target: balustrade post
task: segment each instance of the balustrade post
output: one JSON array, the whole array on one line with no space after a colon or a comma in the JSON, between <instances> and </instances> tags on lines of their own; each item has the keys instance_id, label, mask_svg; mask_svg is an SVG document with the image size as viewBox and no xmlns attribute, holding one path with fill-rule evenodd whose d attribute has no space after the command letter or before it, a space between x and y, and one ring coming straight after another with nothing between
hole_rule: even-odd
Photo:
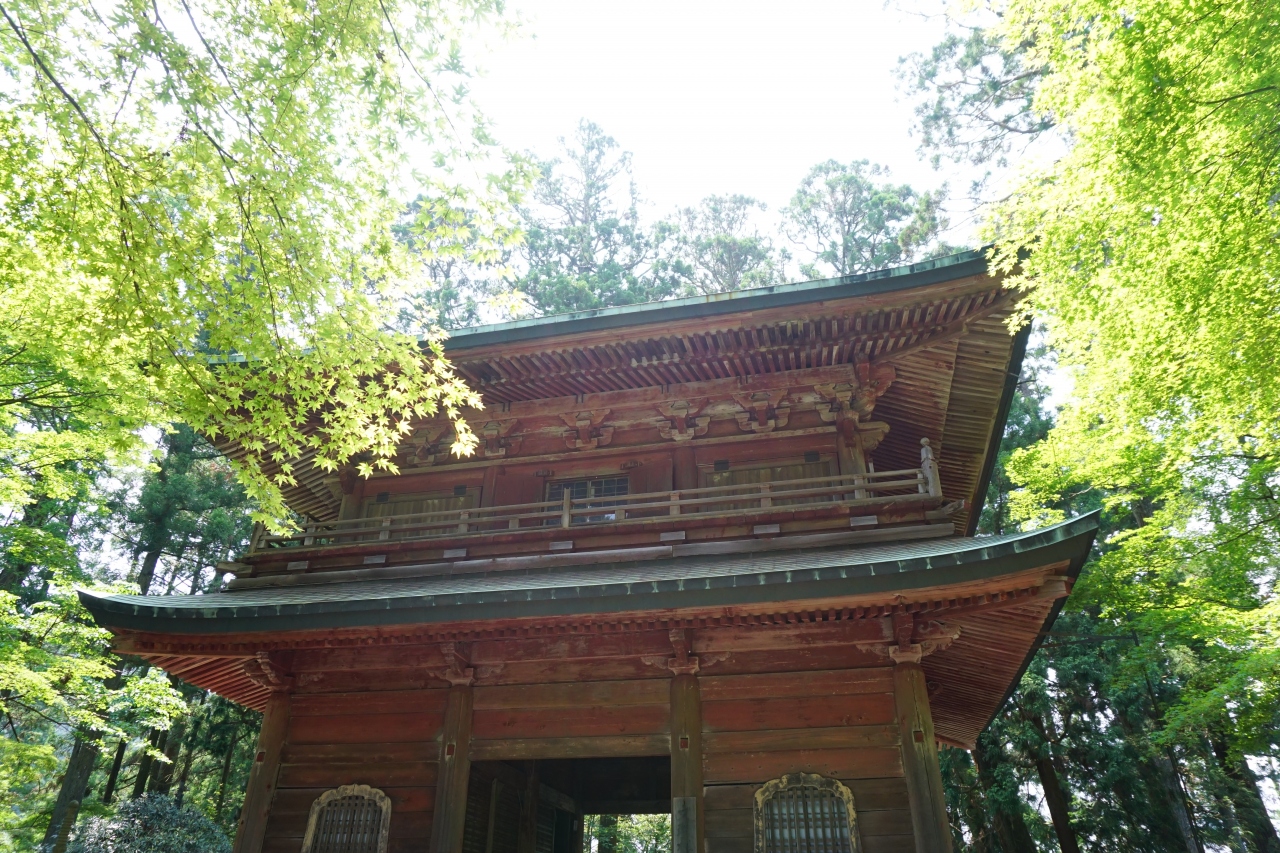
<instances>
[{"instance_id":1,"label":"balustrade post","mask_svg":"<svg viewBox=\"0 0 1280 853\"><path fill-rule=\"evenodd\" d=\"M561 526L566 529L570 527L572 522L572 496L570 490L566 488L563 492L561 519Z\"/></svg>"},{"instance_id":2,"label":"balustrade post","mask_svg":"<svg viewBox=\"0 0 1280 853\"><path fill-rule=\"evenodd\" d=\"M772 507L771 491L771 484L767 482L760 484L761 497L760 500L760 507L764 509Z\"/></svg>"},{"instance_id":3,"label":"balustrade post","mask_svg":"<svg viewBox=\"0 0 1280 853\"><path fill-rule=\"evenodd\" d=\"M676 516L681 515L681 509L679 505L680 497L681 493L677 491L670 493L671 506L669 508L669 515Z\"/></svg>"},{"instance_id":4,"label":"balustrade post","mask_svg":"<svg viewBox=\"0 0 1280 853\"><path fill-rule=\"evenodd\" d=\"M921 469L924 481L920 488L920 492L936 497L942 496L938 467L928 438L921 438L922 447L921 454Z\"/></svg>"},{"instance_id":5,"label":"balustrade post","mask_svg":"<svg viewBox=\"0 0 1280 853\"><path fill-rule=\"evenodd\" d=\"M390 534L391 518L384 518L381 523L381 530L378 536L378 540L389 540Z\"/></svg>"},{"instance_id":6,"label":"balustrade post","mask_svg":"<svg viewBox=\"0 0 1280 853\"><path fill-rule=\"evenodd\" d=\"M466 534L470 528L468 523L470 516L469 510L460 510L460 523L458 524L457 531L460 534Z\"/></svg>"}]
</instances>

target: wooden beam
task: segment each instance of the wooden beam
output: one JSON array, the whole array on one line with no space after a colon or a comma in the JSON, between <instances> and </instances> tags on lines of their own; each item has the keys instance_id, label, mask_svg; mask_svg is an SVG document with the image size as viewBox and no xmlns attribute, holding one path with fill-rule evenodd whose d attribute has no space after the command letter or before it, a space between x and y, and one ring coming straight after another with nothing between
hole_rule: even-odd
<instances>
[{"instance_id":1,"label":"wooden beam","mask_svg":"<svg viewBox=\"0 0 1280 853\"><path fill-rule=\"evenodd\" d=\"M561 738L560 737L513 739L476 740L471 745L472 760L499 761L549 759L626 757L666 754L668 748L668 736L664 733Z\"/></svg>"},{"instance_id":2,"label":"wooden beam","mask_svg":"<svg viewBox=\"0 0 1280 853\"><path fill-rule=\"evenodd\" d=\"M461 853L471 761L470 750L473 698L473 688L469 684L450 687L441 734L436 795L429 849L431 853Z\"/></svg>"},{"instance_id":3,"label":"wooden beam","mask_svg":"<svg viewBox=\"0 0 1280 853\"><path fill-rule=\"evenodd\" d=\"M286 691L276 691L271 694L264 714L246 790L245 798L232 853L260 853L263 847L267 820L274 795L290 716L290 697Z\"/></svg>"},{"instance_id":4,"label":"wooden beam","mask_svg":"<svg viewBox=\"0 0 1280 853\"><path fill-rule=\"evenodd\" d=\"M691 673L681 673L674 676L671 683L670 740L673 853L701 853L704 849L705 822L703 796L702 761L702 720L700 691L697 676Z\"/></svg>"},{"instance_id":5,"label":"wooden beam","mask_svg":"<svg viewBox=\"0 0 1280 853\"><path fill-rule=\"evenodd\" d=\"M908 798L917 853L952 853L952 841L948 819L924 671L919 663L904 662L894 666L894 690L901 744L904 776L907 782Z\"/></svg>"}]
</instances>

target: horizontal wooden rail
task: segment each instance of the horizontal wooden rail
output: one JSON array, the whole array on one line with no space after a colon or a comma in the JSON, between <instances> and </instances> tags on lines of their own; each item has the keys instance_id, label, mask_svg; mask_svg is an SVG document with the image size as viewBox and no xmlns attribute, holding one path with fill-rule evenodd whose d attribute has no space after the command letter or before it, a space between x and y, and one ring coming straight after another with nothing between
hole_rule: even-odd
<instances>
[{"instance_id":1,"label":"horizontal wooden rail","mask_svg":"<svg viewBox=\"0 0 1280 853\"><path fill-rule=\"evenodd\" d=\"M717 518L732 518L801 505L838 506L923 495L942 496L929 458L923 468L689 489L598 498L572 498L567 490L561 500L499 506L478 507L372 518L310 523L298 532L285 535L257 537L248 555L279 548L351 545L364 542L445 539L453 537L504 533L518 529L581 528L594 524L639 525L658 519L690 514L700 521Z\"/></svg>"}]
</instances>

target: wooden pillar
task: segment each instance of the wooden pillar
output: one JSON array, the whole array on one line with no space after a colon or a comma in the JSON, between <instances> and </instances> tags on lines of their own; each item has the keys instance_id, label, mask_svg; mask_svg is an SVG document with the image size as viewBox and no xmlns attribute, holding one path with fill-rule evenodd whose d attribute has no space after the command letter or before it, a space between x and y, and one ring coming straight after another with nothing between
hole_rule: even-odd
<instances>
[{"instance_id":1,"label":"wooden pillar","mask_svg":"<svg viewBox=\"0 0 1280 853\"><path fill-rule=\"evenodd\" d=\"M521 802L521 811L516 853L535 853L537 833L539 804L539 780L536 761L526 761L524 767L527 779Z\"/></svg>"},{"instance_id":2,"label":"wooden pillar","mask_svg":"<svg viewBox=\"0 0 1280 853\"><path fill-rule=\"evenodd\" d=\"M461 853L470 769L469 749L472 723L473 689L469 684L455 684L449 690L439 752L436 794L429 853Z\"/></svg>"},{"instance_id":3,"label":"wooden pillar","mask_svg":"<svg viewBox=\"0 0 1280 853\"><path fill-rule=\"evenodd\" d=\"M673 478L672 489L678 491L700 488L699 476L694 448L681 445L672 450Z\"/></svg>"},{"instance_id":4,"label":"wooden pillar","mask_svg":"<svg viewBox=\"0 0 1280 853\"><path fill-rule=\"evenodd\" d=\"M695 674L688 672L676 674L671 680L670 694L672 832L672 853L701 853L704 849L704 819L702 753L702 718L699 682Z\"/></svg>"},{"instance_id":5,"label":"wooden pillar","mask_svg":"<svg viewBox=\"0 0 1280 853\"><path fill-rule=\"evenodd\" d=\"M282 751L286 736L290 714L289 695L284 689L271 692L265 712L247 785L244 803L241 812L233 853L261 853L267 821L276 786Z\"/></svg>"},{"instance_id":6,"label":"wooden pillar","mask_svg":"<svg viewBox=\"0 0 1280 853\"><path fill-rule=\"evenodd\" d=\"M918 662L902 661L894 666L894 688L897 718L900 731L903 765L917 853L952 853L952 843L940 770L938 754L923 668Z\"/></svg>"}]
</instances>

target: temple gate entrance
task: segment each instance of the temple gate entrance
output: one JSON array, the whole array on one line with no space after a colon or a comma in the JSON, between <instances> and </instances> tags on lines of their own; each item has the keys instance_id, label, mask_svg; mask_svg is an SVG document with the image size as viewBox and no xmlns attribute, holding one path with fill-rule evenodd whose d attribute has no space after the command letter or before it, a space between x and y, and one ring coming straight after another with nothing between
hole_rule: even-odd
<instances>
[{"instance_id":1,"label":"temple gate entrance","mask_svg":"<svg viewBox=\"0 0 1280 853\"><path fill-rule=\"evenodd\" d=\"M603 815L592 826L608 825L615 816L645 814L671 814L670 759L666 756L563 759L528 761L480 761L472 763L468 782L462 853L583 853L585 818ZM614 853L608 843L601 845L602 853Z\"/></svg>"}]
</instances>

